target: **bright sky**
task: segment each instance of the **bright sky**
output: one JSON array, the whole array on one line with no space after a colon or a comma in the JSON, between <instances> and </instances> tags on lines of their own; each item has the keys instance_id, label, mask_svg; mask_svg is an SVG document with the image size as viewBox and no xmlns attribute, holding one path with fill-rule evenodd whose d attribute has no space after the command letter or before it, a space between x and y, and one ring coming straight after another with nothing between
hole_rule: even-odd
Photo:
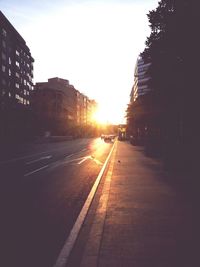
<instances>
[{"instance_id":1,"label":"bright sky","mask_svg":"<svg viewBox=\"0 0 200 267\"><path fill-rule=\"evenodd\" d=\"M134 78L134 71L136 60L140 52L144 50L146 38L150 33L149 23L146 14L151 10L156 8L158 4L158 0L58 0L34 0L30 1L24 0L0 0L0 9L26 41L27 44L35 61L34 66L34 82L43 82L52 77L58 77L69 80L72 85L90 98L95 100L99 103L101 120L111 123L123 123L126 110Z\"/></svg>"}]
</instances>

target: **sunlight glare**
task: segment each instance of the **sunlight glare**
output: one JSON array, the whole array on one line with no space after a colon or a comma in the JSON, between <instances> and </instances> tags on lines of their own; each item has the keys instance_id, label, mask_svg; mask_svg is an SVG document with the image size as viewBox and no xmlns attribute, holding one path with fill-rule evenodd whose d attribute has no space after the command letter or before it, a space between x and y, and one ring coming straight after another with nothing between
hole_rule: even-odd
<instances>
[{"instance_id":1,"label":"sunlight glare","mask_svg":"<svg viewBox=\"0 0 200 267\"><path fill-rule=\"evenodd\" d=\"M108 123L108 119L107 110L106 106L100 105L99 105L96 111L93 115L93 118L96 123L100 124L104 124Z\"/></svg>"}]
</instances>

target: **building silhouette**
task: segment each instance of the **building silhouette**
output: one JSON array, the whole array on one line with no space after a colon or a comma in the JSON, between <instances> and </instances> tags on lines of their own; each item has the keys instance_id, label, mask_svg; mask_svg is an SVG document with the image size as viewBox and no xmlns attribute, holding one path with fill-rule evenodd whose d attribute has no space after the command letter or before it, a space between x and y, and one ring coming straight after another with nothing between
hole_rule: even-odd
<instances>
[{"instance_id":1,"label":"building silhouette","mask_svg":"<svg viewBox=\"0 0 200 267\"><path fill-rule=\"evenodd\" d=\"M150 77L148 71L151 64L150 62L145 62L143 58L140 56L139 56L136 63L135 67L134 76L134 83L131 91L130 98L130 102L135 101L140 96L144 95L148 92L150 91L149 83Z\"/></svg>"},{"instance_id":2,"label":"building silhouette","mask_svg":"<svg viewBox=\"0 0 200 267\"><path fill-rule=\"evenodd\" d=\"M34 60L31 55L30 50L26 44L25 40L21 36L17 31L7 19L0 10L0 34L1 36L0 49L0 106L1 110L8 109L12 106L20 105L29 106L30 104L30 93L33 89L33 64Z\"/></svg>"},{"instance_id":3,"label":"building silhouette","mask_svg":"<svg viewBox=\"0 0 200 267\"><path fill-rule=\"evenodd\" d=\"M22 139L31 131L29 123L31 124L30 118L27 117L30 115L30 95L33 89L33 64L34 60L31 54L30 50L25 41L1 11L0 12L0 140L2 141L21 138Z\"/></svg>"},{"instance_id":4,"label":"building silhouette","mask_svg":"<svg viewBox=\"0 0 200 267\"><path fill-rule=\"evenodd\" d=\"M39 82L35 84L35 89L32 93L32 108L35 113L44 126L43 131L48 131L52 134L64 135L69 133L71 129L80 126L86 126L91 124L92 120L92 114L96 107L96 103L94 100L90 100L88 97L81 93L70 84L68 80L57 77L48 79L48 82Z\"/></svg>"}]
</instances>

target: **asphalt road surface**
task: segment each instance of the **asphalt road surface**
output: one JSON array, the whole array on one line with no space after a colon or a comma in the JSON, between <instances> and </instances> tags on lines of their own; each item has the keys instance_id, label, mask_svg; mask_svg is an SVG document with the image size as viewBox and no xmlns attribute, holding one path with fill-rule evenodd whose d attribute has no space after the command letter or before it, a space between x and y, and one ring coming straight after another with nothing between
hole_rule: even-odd
<instances>
[{"instance_id":1,"label":"asphalt road surface","mask_svg":"<svg viewBox=\"0 0 200 267\"><path fill-rule=\"evenodd\" d=\"M5 151L1 154L0 165L0 262L0 266L7 267L51 267L55 264L56 260L83 205L112 147L112 143L106 143L99 138L95 139L79 139L60 143L42 144L37 144L26 146L22 146L12 151Z\"/></svg>"}]
</instances>

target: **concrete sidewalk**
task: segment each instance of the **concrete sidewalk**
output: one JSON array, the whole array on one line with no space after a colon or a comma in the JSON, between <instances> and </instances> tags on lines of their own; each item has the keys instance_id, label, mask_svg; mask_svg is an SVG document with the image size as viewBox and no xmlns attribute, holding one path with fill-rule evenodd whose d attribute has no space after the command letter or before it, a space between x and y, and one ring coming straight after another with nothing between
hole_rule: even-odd
<instances>
[{"instance_id":1,"label":"concrete sidewalk","mask_svg":"<svg viewBox=\"0 0 200 267\"><path fill-rule=\"evenodd\" d=\"M193 267L200 266L199 251L199 224L198 211L191 201L189 201L188 196L181 191L178 184L170 183L173 179L164 171L161 163L157 160L145 156L142 147L135 147L125 142L118 141L115 148L107 171L100 184L77 241L69 259L67 266L102 267L130 267Z\"/></svg>"}]
</instances>

